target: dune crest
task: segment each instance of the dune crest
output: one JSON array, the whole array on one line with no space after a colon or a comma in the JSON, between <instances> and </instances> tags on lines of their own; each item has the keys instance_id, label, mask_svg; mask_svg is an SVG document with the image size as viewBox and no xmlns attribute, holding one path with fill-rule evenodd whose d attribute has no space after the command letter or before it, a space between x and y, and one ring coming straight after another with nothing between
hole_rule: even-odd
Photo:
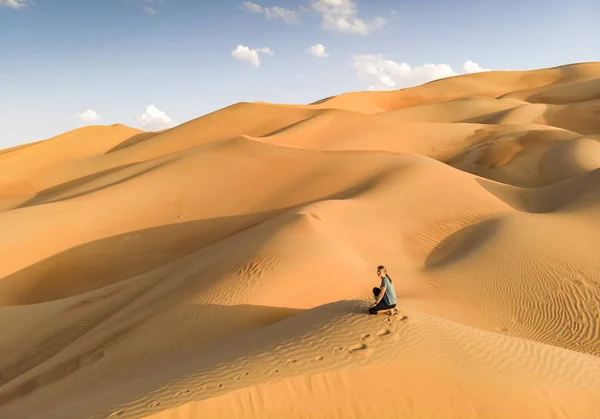
<instances>
[{"instance_id":1,"label":"dune crest","mask_svg":"<svg viewBox=\"0 0 600 419\"><path fill-rule=\"evenodd\" d=\"M600 234L600 63L583 63L533 71L489 72L453 77L398 91L347 93L302 106L241 102L164 131L144 132L121 125L85 127L44 141L0 151L0 417L40 419L89 418L344 418L391 417L424 418L593 418L600 412ZM368 316L377 265L385 264L397 290L399 316Z\"/></svg>"}]
</instances>

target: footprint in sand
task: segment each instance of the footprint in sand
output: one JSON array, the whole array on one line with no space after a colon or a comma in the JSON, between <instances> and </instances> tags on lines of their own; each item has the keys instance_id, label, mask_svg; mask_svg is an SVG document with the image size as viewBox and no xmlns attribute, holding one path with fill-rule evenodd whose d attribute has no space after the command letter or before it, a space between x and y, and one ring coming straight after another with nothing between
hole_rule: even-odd
<instances>
[{"instance_id":1,"label":"footprint in sand","mask_svg":"<svg viewBox=\"0 0 600 419\"><path fill-rule=\"evenodd\" d=\"M391 333L392 332L388 329L382 329L377 332L377 336L381 337L382 338L390 335Z\"/></svg>"},{"instance_id":2,"label":"footprint in sand","mask_svg":"<svg viewBox=\"0 0 600 419\"><path fill-rule=\"evenodd\" d=\"M341 352L344 348L340 346L339 347L335 347L333 350L333 354L337 354Z\"/></svg>"},{"instance_id":3,"label":"footprint in sand","mask_svg":"<svg viewBox=\"0 0 600 419\"><path fill-rule=\"evenodd\" d=\"M357 344L350 346L348 351L350 354L354 354L362 352L367 350L367 345L366 345L363 343L359 344Z\"/></svg>"},{"instance_id":4,"label":"footprint in sand","mask_svg":"<svg viewBox=\"0 0 600 419\"><path fill-rule=\"evenodd\" d=\"M391 326L393 321L392 319L397 322L405 320L409 318L405 315L395 315L391 317L387 317L389 318L385 319L385 323L386 323Z\"/></svg>"},{"instance_id":5,"label":"footprint in sand","mask_svg":"<svg viewBox=\"0 0 600 419\"><path fill-rule=\"evenodd\" d=\"M118 417L122 416L125 412L123 410L119 410L119 411L114 412L110 415L107 417L111 418Z\"/></svg>"},{"instance_id":6,"label":"footprint in sand","mask_svg":"<svg viewBox=\"0 0 600 419\"><path fill-rule=\"evenodd\" d=\"M245 373L241 373L237 375L235 379L236 381L239 380L244 377L248 376L250 374L247 372L243 372Z\"/></svg>"},{"instance_id":7,"label":"footprint in sand","mask_svg":"<svg viewBox=\"0 0 600 419\"><path fill-rule=\"evenodd\" d=\"M297 362L297 360L295 359L290 359L286 361L286 364L293 364Z\"/></svg>"},{"instance_id":8,"label":"footprint in sand","mask_svg":"<svg viewBox=\"0 0 600 419\"><path fill-rule=\"evenodd\" d=\"M361 337L361 341L363 341L367 340L370 336L370 334L366 333L367 334L363 334Z\"/></svg>"},{"instance_id":9,"label":"footprint in sand","mask_svg":"<svg viewBox=\"0 0 600 419\"><path fill-rule=\"evenodd\" d=\"M271 370L267 370L262 373L264 375L271 375L278 374L280 371L276 369L269 369Z\"/></svg>"},{"instance_id":10,"label":"footprint in sand","mask_svg":"<svg viewBox=\"0 0 600 419\"><path fill-rule=\"evenodd\" d=\"M323 356L319 356L321 355L317 356L311 359L310 361L319 361L323 359Z\"/></svg>"},{"instance_id":11,"label":"footprint in sand","mask_svg":"<svg viewBox=\"0 0 600 419\"><path fill-rule=\"evenodd\" d=\"M213 388L218 389L223 387L223 384L218 384L213 387Z\"/></svg>"},{"instance_id":12,"label":"footprint in sand","mask_svg":"<svg viewBox=\"0 0 600 419\"><path fill-rule=\"evenodd\" d=\"M190 392L190 391L188 388L187 390L183 390L176 393L176 396L180 396L182 395L189 394Z\"/></svg>"},{"instance_id":13,"label":"footprint in sand","mask_svg":"<svg viewBox=\"0 0 600 419\"><path fill-rule=\"evenodd\" d=\"M160 402L158 401L152 401L147 404L148 407L156 407L160 405Z\"/></svg>"}]
</instances>

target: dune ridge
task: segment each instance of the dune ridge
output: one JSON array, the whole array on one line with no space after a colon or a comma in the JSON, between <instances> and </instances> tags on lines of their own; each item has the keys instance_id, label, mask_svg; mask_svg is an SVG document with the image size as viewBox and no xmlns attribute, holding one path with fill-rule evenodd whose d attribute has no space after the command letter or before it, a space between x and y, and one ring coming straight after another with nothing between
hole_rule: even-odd
<instances>
[{"instance_id":1,"label":"dune ridge","mask_svg":"<svg viewBox=\"0 0 600 419\"><path fill-rule=\"evenodd\" d=\"M540 70L478 73L439 80L409 89L347 93L302 106L241 102L161 132L144 132L121 125L85 127L47 140L0 152L0 417L41 419L78 418L359 418L374 417L441 418L600 418L600 255L600 182L600 63L582 63ZM369 316L366 311L372 301L371 288L378 285L374 267L385 264L396 286L399 316Z\"/></svg>"}]
</instances>

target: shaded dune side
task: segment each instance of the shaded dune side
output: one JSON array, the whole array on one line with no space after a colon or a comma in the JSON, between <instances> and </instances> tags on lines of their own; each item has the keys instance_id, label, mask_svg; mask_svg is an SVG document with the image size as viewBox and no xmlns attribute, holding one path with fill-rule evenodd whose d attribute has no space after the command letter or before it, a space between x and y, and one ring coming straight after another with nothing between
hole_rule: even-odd
<instances>
[{"instance_id":1,"label":"shaded dune side","mask_svg":"<svg viewBox=\"0 0 600 419\"><path fill-rule=\"evenodd\" d=\"M561 181L595 168L600 164L596 151L597 140L569 131L543 126L531 126L519 129L518 124L491 128L485 134L485 140L476 142L458 155L446 161L450 165L473 174L503 183L525 187L538 187ZM477 131L474 135L480 135Z\"/></svg>"},{"instance_id":2,"label":"shaded dune side","mask_svg":"<svg viewBox=\"0 0 600 419\"><path fill-rule=\"evenodd\" d=\"M78 171L69 171L72 166L79 168L83 165L77 163L99 156L112 147L127 139L138 135L139 130L120 125L112 126L93 126L81 128L47 140L13 148L4 153L0 153L0 212L10 210L33 198L37 192L60 183L71 180L79 175ZM90 176L97 172L97 168L93 167L87 170Z\"/></svg>"},{"instance_id":3,"label":"shaded dune side","mask_svg":"<svg viewBox=\"0 0 600 419\"><path fill-rule=\"evenodd\" d=\"M541 163L540 172L546 179L546 183L550 184L589 172L600 167L600 142L598 141L583 137L574 139L570 141L554 146L545 154Z\"/></svg>"},{"instance_id":4,"label":"shaded dune side","mask_svg":"<svg viewBox=\"0 0 600 419\"><path fill-rule=\"evenodd\" d=\"M587 78L582 80L568 81L562 83L552 84L546 86L527 89L509 93L500 98L520 99L532 103L540 103L556 105L571 104L581 102L591 101L600 99L600 79L597 74L592 78Z\"/></svg>"},{"instance_id":5,"label":"shaded dune side","mask_svg":"<svg viewBox=\"0 0 600 419\"><path fill-rule=\"evenodd\" d=\"M264 104L239 103L193 120L130 145L123 145L111 152L128 155L135 151L137 159L148 159L179 151L216 140L223 139L240 135L259 136L265 135L287 125L293 124L314 116L324 111L309 108L281 107L276 105Z\"/></svg>"},{"instance_id":6,"label":"shaded dune side","mask_svg":"<svg viewBox=\"0 0 600 419\"><path fill-rule=\"evenodd\" d=\"M523 105L476 117L466 119L465 122L485 124L496 124L500 125L511 124L537 124L560 128L581 134L581 135L592 134L600 132L600 126L598 120L598 115L600 115L600 100L593 100L580 103L560 105L532 104Z\"/></svg>"},{"instance_id":7,"label":"shaded dune side","mask_svg":"<svg viewBox=\"0 0 600 419\"><path fill-rule=\"evenodd\" d=\"M550 125L543 116L549 105L541 104L522 104L513 107L481 115L466 119L464 122L484 124L495 125L526 124Z\"/></svg>"},{"instance_id":8,"label":"shaded dune side","mask_svg":"<svg viewBox=\"0 0 600 419\"><path fill-rule=\"evenodd\" d=\"M140 130L120 125L113 126L90 126L74 130L47 140L11 149L0 154L0 163L3 169L0 180L8 181L31 176L43 169L48 169L59 164L63 164L72 160L101 154L112 147L133 136L139 134Z\"/></svg>"},{"instance_id":9,"label":"shaded dune side","mask_svg":"<svg viewBox=\"0 0 600 419\"><path fill-rule=\"evenodd\" d=\"M382 151L398 153L414 153L441 159L452 156L468 144L464 142L464 137L470 137L473 132L481 126L473 124L436 124L398 121L391 115L386 114L370 115L355 115L340 111L331 111L282 129L265 137L258 138L261 141L282 146L316 150L357 150Z\"/></svg>"},{"instance_id":10,"label":"shaded dune side","mask_svg":"<svg viewBox=\"0 0 600 419\"><path fill-rule=\"evenodd\" d=\"M426 122L468 122L482 116L514 108L516 105L508 101L498 100L493 98L472 96L474 97L462 97L446 101L417 105L386 112L397 121Z\"/></svg>"}]
</instances>

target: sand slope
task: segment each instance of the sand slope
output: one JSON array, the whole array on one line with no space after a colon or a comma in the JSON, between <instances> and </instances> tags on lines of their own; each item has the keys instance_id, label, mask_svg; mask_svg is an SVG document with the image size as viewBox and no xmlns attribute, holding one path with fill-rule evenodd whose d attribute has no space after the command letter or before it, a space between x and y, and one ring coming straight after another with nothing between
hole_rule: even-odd
<instances>
[{"instance_id":1,"label":"sand slope","mask_svg":"<svg viewBox=\"0 0 600 419\"><path fill-rule=\"evenodd\" d=\"M306 105L239 103L166 131L147 133L121 126L83 128L49 140L0 152L0 395L0 417L15 418L331 418L399 417L414 418L600 418L600 234L600 123L600 63L585 63L527 72L491 72L450 78L399 91L349 93ZM379 263L387 266L396 287L401 316L367 316Z\"/></svg>"}]
</instances>

